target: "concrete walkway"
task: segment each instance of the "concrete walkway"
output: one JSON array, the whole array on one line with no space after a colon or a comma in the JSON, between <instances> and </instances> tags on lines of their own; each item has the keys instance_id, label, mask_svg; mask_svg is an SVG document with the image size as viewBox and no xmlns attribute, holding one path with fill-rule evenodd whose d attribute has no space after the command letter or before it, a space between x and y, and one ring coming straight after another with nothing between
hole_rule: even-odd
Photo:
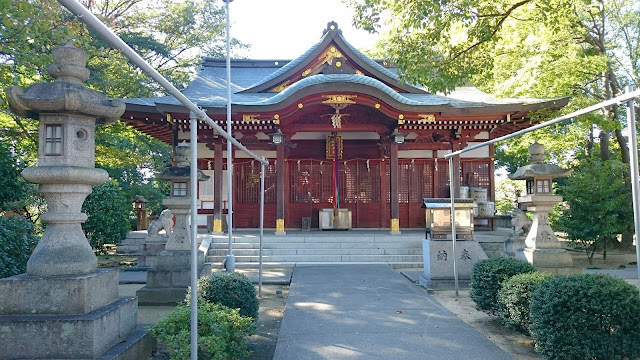
<instances>
[{"instance_id":1,"label":"concrete walkway","mask_svg":"<svg viewBox=\"0 0 640 360\"><path fill-rule=\"evenodd\" d=\"M339 265L335 266L297 266L294 271L277 344L274 360L330 359L396 359L400 360L421 359L455 360L470 359L502 360L512 358L483 336L433 300L424 289L413 284L399 273L383 265Z\"/></svg>"}]
</instances>

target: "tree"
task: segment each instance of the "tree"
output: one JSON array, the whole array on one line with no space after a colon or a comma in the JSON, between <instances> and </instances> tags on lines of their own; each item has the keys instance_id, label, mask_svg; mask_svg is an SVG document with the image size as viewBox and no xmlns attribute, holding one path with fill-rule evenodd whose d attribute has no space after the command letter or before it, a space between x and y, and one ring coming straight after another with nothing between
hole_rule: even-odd
<instances>
[{"instance_id":1,"label":"tree","mask_svg":"<svg viewBox=\"0 0 640 360\"><path fill-rule=\"evenodd\" d=\"M499 0L483 0L471 2L464 0L441 1L433 0L349 0L356 11L355 23L371 31L379 29L383 23L390 28L386 41L388 56L398 65L400 75L410 82L424 85L431 91L450 91L469 80L490 93L502 96L530 96L537 97L574 96L575 105L569 105L570 110L619 95L626 84L638 85L640 78L640 10L633 0L587 0L573 1L551 0L523 0L515 2ZM617 116L617 110L614 106L600 116L587 119L600 128L600 151L602 160L608 160L610 151L609 138L613 132L623 162L629 161L625 138L621 133L622 125ZM593 146L588 132L581 144L586 148Z\"/></svg>"},{"instance_id":2,"label":"tree","mask_svg":"<svg viewBox=\"0 0 640 360\"><path fill-rule=\"evenodd\" d=\"M117 244L126 237L129 230L129 215L131 207L131 203L123 196L115 182L111 180L107 182L93 187L93 191L87 198L82 206L82 211L87 214L88 220L82 226L87 238L95 252L100 253L106 253L105 244Z\"/></svg>"},{"instance_id":3,"label":"tree","mask_svg":"<svg viewBox=\"0 0 640 360\"><path fill-rule=\"evenodd\" d=\"M567 208L558 220L559 230L567 232L567 238L579 244L586 250L590 262L596 251L602 251L606 259L606 249L617 242L617 235L624 232L628 227L633 226L633 215L631 209L626 206L627 198L631 191L630 186L623 180L622 173L627 171L628 164L623 164L618 161L610 160L603 163L592 159L587 159L576 168L573 175L569 177L564 185L559 188L559 192L567 203Z\"/></svg>"},{"instance_id":4,"label":"tree","mask_svg":"<svg viewBox=\"0 0 640 360\"><path fill-rule=\"evenodd\" d=\"M52 62L50 51L52 47L72 43L88 52L91 75L86 85L111 97L121 98L144 97L164 94L162 89L121 55L54 0L0 0L3 16L0 22L0 89L15 85L25 87L35 82L52 81L44 69ZM203 56L221 56L225 47L225 20L223 3L219 1L193 0L182 1L160 0L153 2L138 0L84 0L83 4L135 49L139 54L179 88L183 88L190 80ZM143 134L118 121L115 125L98 126L96 130L96 166L107 169L113 178L118 178L118 185L133 189L159 205L161 189L150 177L154 171L159 171L170 158L171 147ZM22 166L37 165L38 122L18 117L9 110L5 94L0 92L0 143L9 144L17 162ZM33 196L23 198L23 209L38 209L25 201L30 200L39 205L34 186L28 185L29 191L33 191ZM234 38L231 45L233 49L244 46Z\"/></svg>"}]
</instances>

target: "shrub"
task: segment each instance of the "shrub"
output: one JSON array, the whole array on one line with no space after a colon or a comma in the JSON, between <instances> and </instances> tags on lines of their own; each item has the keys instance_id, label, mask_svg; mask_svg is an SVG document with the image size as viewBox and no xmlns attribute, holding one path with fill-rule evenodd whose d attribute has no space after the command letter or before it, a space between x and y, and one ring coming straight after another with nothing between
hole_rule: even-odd
<instances>
[{"instance_id":1,"label":"shrub","mask_svg":"<svg viewBox=\"0 0 640 360\"><path fill-rule=\"evenodd\" d=\"M530 306L532 294L540 285L540 284L551 276L550 274L533 272L516 275L504 281L501 288L498 292L498 297L500 314L505 324L526 334L529 334L530 316Z\"/></svg>"},{"instance_id":2,"label":"shrub","mask_svg":"<svg viewBox=\"0 0 640 360\"><path fill-rule=\"evenodd\" d=\"M87 198L83 204L81 209L87 214L88 220L82 226L86 236L95 252L99 254L107 253L104 244L117 244L126 237L129 230L129 212L132 206L126 198L120 192L118 186L114 181L111 180L93 187L93 191Z\"/></svg>"},{"instance_id":3,"label":"shrub","mask_svg":"<svg viewBox=\"0 0 640 360\"><path fill-rule=\"evenodd\" d=\"M469 294L471 298L475 303L477 309L482 310L494 315L499 314L498 296L498 292L503 281L517 274L534 272L535 270L532 265L524 261L505 257L497 257L478 261L474 266L471 273L470 290Z\"/></svg>"},{"instance_id":4,"label":"shrub","mask_svg":"<svg viewBox=\"0 0 640 360\"><path fill-rule=\"evenodd\" d=\"M250 317L257 321L258 319L259 303L255 288L251 282L245 275L235 272L231 273L225 272L220 272L201 278L198 282L198 292L200 297L211 303L224 305L234 309L239 309L240 315ZM186 298L189 299L189 293Z\"/></svg>"},{"instance_id":5,"label":"shrub","mask_svg":"<svg viewBox=\"0 0 640 360\"><path fill-rule=\"evenodd\" d=\"M621 280L609 276L594 274L586 274L567 277L563 276L552 277L542 283L533 294L531 302L531 321L530 330L539 352L547 359L577 360L598 359L634 359L640 356L640 344L637 340L640 336L640 300L637 288Z\"/></svg>"},{"instance_id":6,"label":"shrub","mask_svg":"<svg viewBox=\"0 0 640 360\"><path fill-rule=\"evenodd\" d=\"M256 333L256 325L252 319L240 315L237 309L231 309L225 306L203 302L198 303L198 358L215 360L230 359L242 359L247 357L252 353L248 349L249 343L247 337ZM172 350L171 360L181 360L190 358L190 308L186 305L178 305L166 318L160 321L150 329L150 333Z\"/></svg>"},{"instance_id":7,"label":"shrub","mask_svg":"<svg viewBox=\"0 0 640 360\"><path fill-rule=\"evenodd\" d=\"M0 278L8 277L25 272L27 262L39 239L34 233L32 223L19 216L8 218L4 216L0 216Z\"/></svg>"}]
</instances>

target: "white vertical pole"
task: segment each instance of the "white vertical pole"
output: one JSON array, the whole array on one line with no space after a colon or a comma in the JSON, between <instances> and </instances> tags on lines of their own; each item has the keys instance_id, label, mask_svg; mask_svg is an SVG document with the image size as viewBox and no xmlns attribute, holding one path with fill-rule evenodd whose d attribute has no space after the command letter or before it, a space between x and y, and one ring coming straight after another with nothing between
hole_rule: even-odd
<instances>
[{"instance_id":1,"label":"white vertical pole","mask_svg":"<svg viewBox=\"0 0 640 360\"><path fill-rule=\"evenodd\" d=\"M449 157L449 179L450 185L451 215L451 221L452 243L452 251L454 280L455 288L455 293L458 297L458 276L456 264L456 236L455 213L455 186L456 182L454 180L453 157Z\"/></svg>"},{"instance_id":2,"label":"white vertical pole","mask_svg":"<svg viewBox=\"0 0 640 360\"><path fill-rule=\"evenodd\" d=\"M634 222L636 242L636 252L638 268L638 278L640 281L640 206L639 179L640 177L638 171L638 154L635 118L635 103L633 98L627 102L627 118L629 135L630 159L630 167L632 187ZM626 93L630 93L632 89L629 85L626 88Z\"/></svg>"},{"instance_id":3,"label":"white vertical pole","mask_svg":"<svg viewBox=\"0 0 640 360\"><path fill-rule=\"evenodd\" d=\"M265 181L265 167L264 163L261 163L260 192L260 225L259 248L259 264L258 287L258 296L261 297L262 283L263 262L262 258L263 252L263 245L264 223L264 203Z\"/></svg>"},{"instance_id":4,"label":"white vertical pole","mask_svg":"<svg viewBox=\"0 0 640 360\"><path fill-rule=\"evenodd\" d=\"M191 227L190 231L191 253L191 271L190 276L191 296L190 300L191 328L190 340L191 350L191 360L197 360L198 342L198 336L197 313L198 306L197 299L197 223L197 188L198 184L197 173L197 142L198 122L195 112L190 112L190 208L190 220Z\"/></svg>"},{"instance_id":5,"label":"white vertical pole","mask_svg":"<svg viewBox=\"0 0 640 360\"><path fill-rule=\"evenodd\" d=\"M232 251L233 231L233 203L232 174L233 172L232 157L233 150L231 141L227 140L227 190L228 195L227 204L228 212L227 217L228 239L228 253L226 257L225 264L227 272L235 272L235 258ZM232 134L231 113L231 78L230 55L230 26L229 3L234 0L224 0L226 5L226 64L227 86L227 98L226 115L227 133L231 138Z\"/></svg>"}]
</instances>

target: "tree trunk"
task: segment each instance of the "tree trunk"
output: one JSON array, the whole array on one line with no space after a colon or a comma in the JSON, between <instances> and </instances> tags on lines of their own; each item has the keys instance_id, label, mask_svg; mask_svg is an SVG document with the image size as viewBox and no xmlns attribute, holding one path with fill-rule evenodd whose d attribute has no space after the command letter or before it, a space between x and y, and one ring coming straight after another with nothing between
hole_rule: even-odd
<instances>
[{"instance_id":1,"label":"tree trunk","mask_svg":"<svg viewBox=\"0 0 640 360\"><path fill-rule=\"evenodd\" d=\"M601 130L600 137L599 135L600 141L600 158L602 162L609 160L610 156L610 152L609 148L610 143L609 139L610 135L609 131Z\"/></svg>"}]
</instances>

